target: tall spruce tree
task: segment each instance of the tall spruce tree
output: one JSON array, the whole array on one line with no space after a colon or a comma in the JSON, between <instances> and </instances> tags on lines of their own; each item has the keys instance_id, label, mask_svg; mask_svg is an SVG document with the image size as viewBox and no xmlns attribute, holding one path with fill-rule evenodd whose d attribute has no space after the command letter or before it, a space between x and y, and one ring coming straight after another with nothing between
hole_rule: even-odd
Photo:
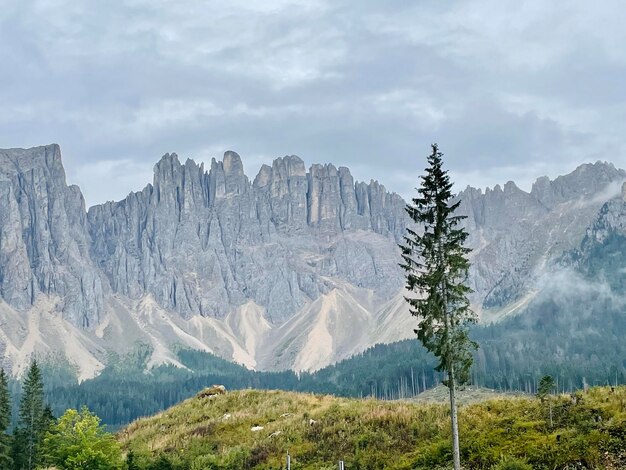
<instances>
[{"instance_id":1,"label":"tall spruce tree","mask_svg":"<svg viewBox=\"0 0 626 470\"><path fill-rule=\"evenodd\" d=\"M19 430L17 438L19 437L21 451L23 456L22 465L26 470L33 470L39 462L40 457L41 445L46 424L45 415L43 382L40 369L36 361L34 359L24 380L21 400L19 410Z\"/></svg>"},{"instance_id":2,"label":"tall spruce tree","mask_svg":"<svg viewBox=\"0 0 626 470\"><path fill-rule=\"evenodd\" d=\"M406 272L406 288L417 296L405 297L410 306L410 311L418 320L418 327L415 332L425 348L434 354L439 360L437 370L447 373L446 385L449 389L452 432L454 468L460 470L460 457L456 399L456 386L468 381L473 358L472 353L479 346L469 338L467 328L469 324L476 322L476 317L469 307L468 294L472 291L467 285L468 270L470 265L467 256L471 250L463 246L468 234L460 225L463 216L454 215L461 201L453 203L452 182L443 167L443 156L436 144L432 144L432 152L427 158L428 164L418 189L418 194L405 209L418 228L408 230L401 248L403 261L400 265Z\"/></svg>"},{"instance_id":3,"label":"tall spruce tree","mask_svg":"<svg viewBox=\"0 0 626 470\"><path fill-rule=\"evenodd\" d=\"M10 395L8 385L8 378L4 370L0 368L0 468L7 469L11 468L13 463L11 455L11 445L10 438L7 432L11 422L11 408Z\"/></svg>"}]
</instances>

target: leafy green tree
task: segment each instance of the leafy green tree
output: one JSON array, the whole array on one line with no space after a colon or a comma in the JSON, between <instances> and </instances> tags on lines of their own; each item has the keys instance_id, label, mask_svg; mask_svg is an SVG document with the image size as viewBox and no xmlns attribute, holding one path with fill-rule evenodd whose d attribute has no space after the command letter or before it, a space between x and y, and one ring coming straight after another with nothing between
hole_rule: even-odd
<instances>
[{"instance_id":1,"label":"leafy green tree","mask_svg":"<svg viewBox=\"0 0 626 470\"><path fill-rule=\"evenodd\" d=\"M84 406L80 412L70 409L64 413L45 435L43 446L46 462L60 469L75 470L106 470L123 468L123 464L120 447L113 435L106 432L104 427L100 425L100 419L90 411Z\"/></svg>"},{"instance_id":2,"label":"leafy green tree","mask_svg":"<svg viewBox=\"0 0 626 470\"><path fill-rule=\"evenodd\" d=\"M10 438L7 432L11 422L11 408L10 395L8 387L8 379L4 370L0 368L0 468L12 468L13 460L11 456L11 445Z\"/></svg>"},{"instance_id":3,"label":"leafy green tree","mask_svg":"<svg viewBox=\"0 0 626 470\"><path fill-rule=\"evenodd\" d=\"M423 346L439 359L437 370L447 373L446 385L449 389L451 414L454 468L460 470L460 459L456 396L455 390L457 385L468 381L473 358L472 353L479 346L468 337L467 325L476 322L476 315L470 310L468 296L471 290L467 285L469 262L467 256L471 250L463 246L468 234L459 224L464 216L453 215L461 201L453 202L452 184L447 173L443 168L443 155L438 149L437 145L433 144L431 153L416 197L407 206L406 210L412 220L418 224L416 228L409 228L401 246L403 261L400 266L406 270L406 289L417 295L405 298L410 306L411 314L418 318L419 324L415 331Z\"/></svg>"},{"instance_id":4,"label":"leafy green tree","mask_svg":"<svg viewBox=\"0 0 626 470\"><path fill-rule=\"evenodd\" d=\"M42 376L37 362L33 360L24 380L23 387L23 392L20 403L19 414L19 432L16 440L19 444L23 458L23 467L27 470L32 470L36 467L40 460L40 449L43 436L45 430L44 409L44 396Z\"/></svg>"}]
</instances>

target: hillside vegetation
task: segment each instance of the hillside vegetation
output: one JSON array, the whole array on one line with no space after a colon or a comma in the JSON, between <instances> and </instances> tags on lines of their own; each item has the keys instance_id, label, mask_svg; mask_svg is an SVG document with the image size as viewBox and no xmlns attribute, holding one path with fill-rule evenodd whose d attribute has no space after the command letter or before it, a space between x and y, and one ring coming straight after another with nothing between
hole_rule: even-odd
<instances>
[{"instance_id":1,"label":"hillside vegetation","mask_svg":"<svg viewBox=\"0 0 626 470\"><path fill-rule=\"evenodd\" d=\"M211 397L196 396L153 417L138 420L119 433L118 438L126 452L132 451L133 459L138 468L213 469L284 469L287 450L292 456L292 469L335 469L340 458L345 460L347 469L422 469L445 468L450 459L449 418L445 405L339 398L327 395L316 395L277 391L242 390ZM626 467L626 387L604 388L552 397L543 402L535 398L514 397L494 399L461 407L460 413L461 449L464 463L469 469L524 468L503 465L506 459L515 458L537 469L614 469Z\"/></svg>"},{"instance_id":2,"label":"hillside vegetation","mask_svg":"<svg viewBox=\"0 0 626 470\"><path fill-rule=\"evenodd\" d=\"M501 392L496 390L468 385L457 388L457 403L460 405L465 405L483 402L490 400L527 396L519 392ZM407 398L407 400L417 403L428 404L444 404L449 406L449 389L444 385L440 384L427 390L412 398Z\"/></svg>"}]
</instances>

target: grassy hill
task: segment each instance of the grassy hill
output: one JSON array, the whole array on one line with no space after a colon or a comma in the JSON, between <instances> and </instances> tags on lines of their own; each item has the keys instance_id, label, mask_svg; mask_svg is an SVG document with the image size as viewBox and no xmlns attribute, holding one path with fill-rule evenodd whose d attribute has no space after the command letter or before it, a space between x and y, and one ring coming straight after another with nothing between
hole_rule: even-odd
<instances>
[{"instance_id":1,"label":"grassy hill","mask_svg":"<svg viewBox=\"0 0 626 470\"><path fill-rule=\"evenodd\" d=\"M457 404L464 405L482 402L489 400L528 396L518 392L502 392L495 390L482 387L470 386L467 386L457 389ZM407 400L415 403L432 404L449 404L449 389L443 385L437 385Z\"/></svg>"},{"instance_id":2,"label":"grassy hill","mask_svg":"<svg viewBox=\"0 0 626 470\"><path fill-rule=\"evenodd\" d=\"M277 391L244 390L213 397L198 397L191 398L153 417L138 420L120 432L118 437L126 452L131 450L140 468L221 469L284 469L287 450L292 454L292 469L336 469L338 460L345 460L347 469L422 469L445 468L449 461L449 419L445 405L391 401L363 400ZM549 422L549 403L534 398L514 397L491 399L461 407L460 418L462 453L466 468L490 469L507 456L521 458L537 469L609 469L626 468L626 387L613 388L601 388L551 398L553 425Z\"/></svg>"}]
</instances>

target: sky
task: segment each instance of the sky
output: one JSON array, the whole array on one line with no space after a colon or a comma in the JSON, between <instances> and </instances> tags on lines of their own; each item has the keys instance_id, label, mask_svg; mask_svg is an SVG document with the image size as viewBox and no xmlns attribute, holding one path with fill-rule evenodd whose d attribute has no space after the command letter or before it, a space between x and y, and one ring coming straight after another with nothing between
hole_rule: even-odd
<instances>
[{"instance_id":1,"label":"sky","mask_svg":"<svg viewBox=\"0 0 626 470\"><path fill-rule=\"evenodd\" d=\"M0 11L0 148L27 147L60 143L69 183L79 184L89 205L119 199L151 182L153 166L167 151L205 163L231 149L241 154L246 172L252 180L262 164L284 155L299 155L307 164L328 162L349 167L357 180L377 179L392 191L411 198L433 141L439 144L458 191L469 185L482 188L512 180L527 191L537 176L566 174L582 163L605 160L626 168L626 10L619 0L550 2L538 1L279 0L179 1L151 0L2 0Z\"/></svg>"}]
</instances>

